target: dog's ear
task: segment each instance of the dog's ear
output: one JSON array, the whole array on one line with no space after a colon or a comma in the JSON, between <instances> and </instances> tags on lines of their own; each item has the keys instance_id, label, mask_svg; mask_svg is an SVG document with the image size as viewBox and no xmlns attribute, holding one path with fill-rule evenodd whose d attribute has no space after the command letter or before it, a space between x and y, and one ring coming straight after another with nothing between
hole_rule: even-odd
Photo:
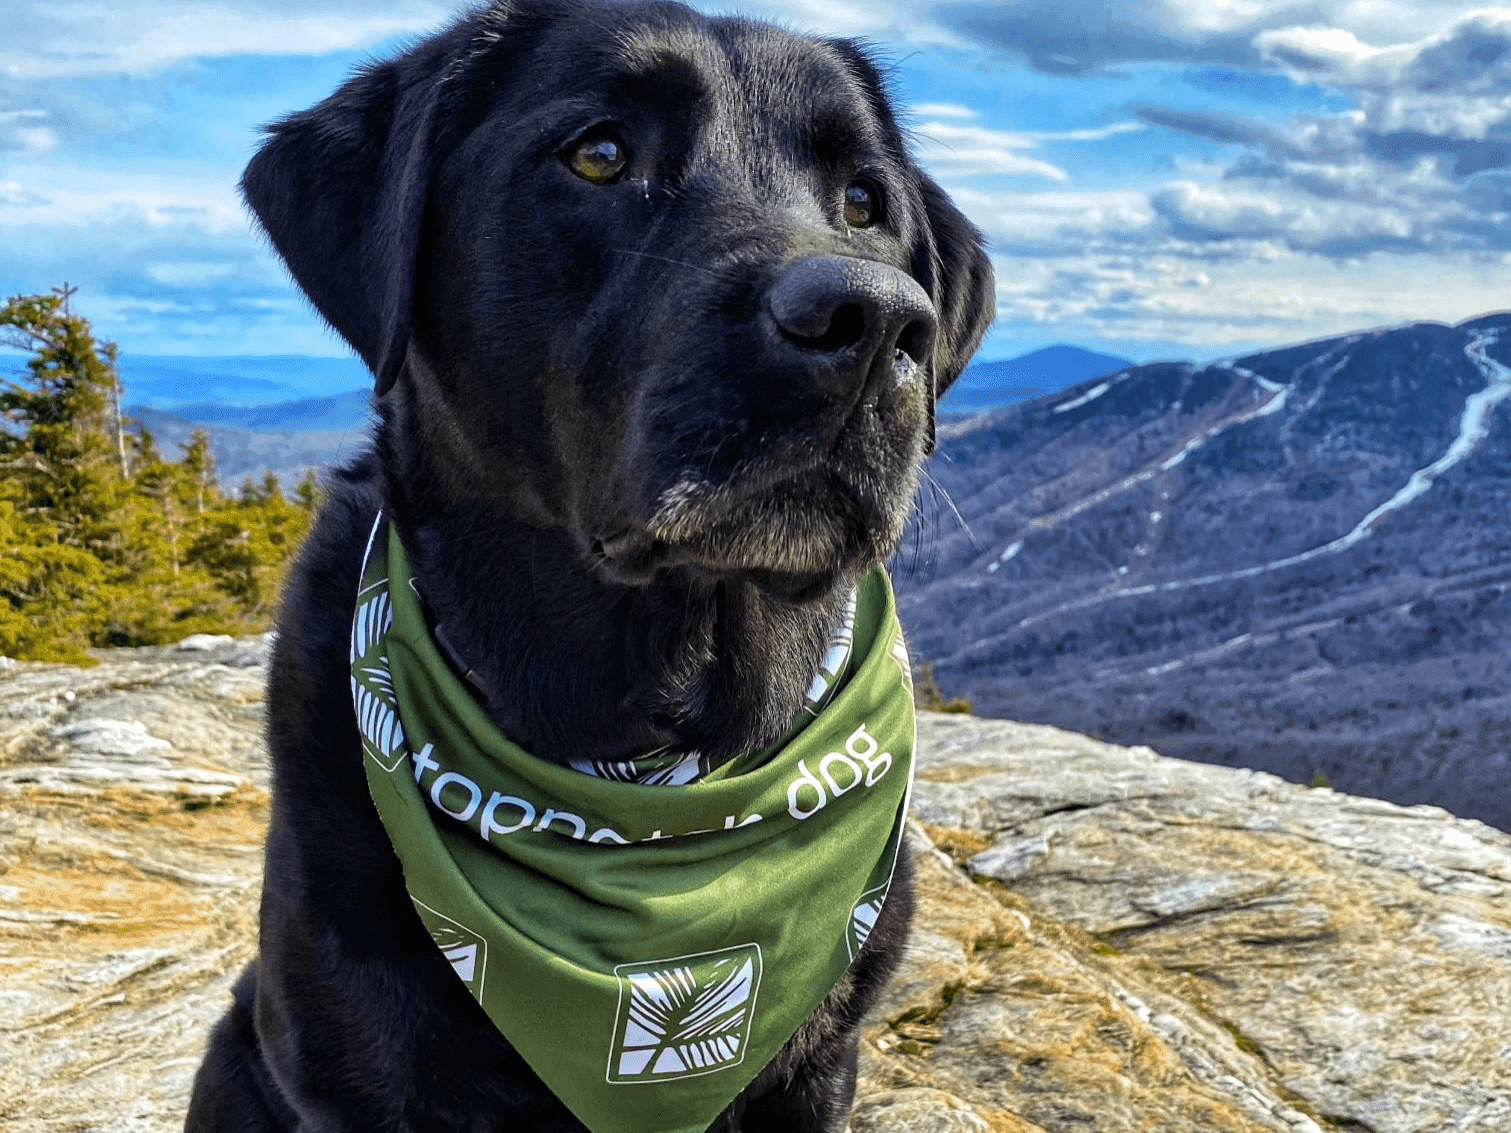
<instances>
[{"instance_id":1,"label":"dog's ear","mask_svg":"<svg viewBox=\"0 0 1511 1133\"><path fill-rule=\"evenodd\" d=\"M939 321L933 363L935 402L957 379L978 346L995 313L995 285L993 268L985 250L983 237L932 178L923 174L921 178L925 209L934 242L935 304ZM934 445L934 418L931 405L927 451L932 452Z\"/></svg>"},{"instance_id":2,"label":"dog's ear","mask_svg":"<svg viewBox=\"0 0 1511 1133\"><path fill-rule=\"evenodd\" d=\"M995 313L995 285L993 268L985 250L983 236L927 174L922 179L924 203L935 246L937 288L934 300L940 322L934 357L935 397L941 396L958 377L979 344Z\"/></svg>"},{"instance_id":3,"label":"dog's ear","mask_svg":"<svg viewBox=\"0 0 1511 1133\"><path fill-rule=\"evenodd\" d=\"M241 183L243 195L301 288L332 327L358 352L374 375L379 397L392 387L403 364L409 340L415 257L430 176L430 136L438 83L444 70L444 57L428 44L396 59L366 67L318 105L267 126L268 138L245 170Z\"/></svg>"}]
</instances>

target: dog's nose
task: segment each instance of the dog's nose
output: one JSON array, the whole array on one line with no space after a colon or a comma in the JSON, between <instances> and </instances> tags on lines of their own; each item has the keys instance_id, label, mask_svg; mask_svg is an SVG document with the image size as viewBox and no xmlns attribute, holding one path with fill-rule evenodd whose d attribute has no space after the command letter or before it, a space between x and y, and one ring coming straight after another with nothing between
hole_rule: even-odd
<instances>
[{"instance_id":1,"label":"dog's nose","mask_svg":"<svg viewBox=\"0 0 1511 1133\"><path fill-rule=\"evenodd\" d=\"M932 350L938 320L930 297L916 281L902 271L882 263L850 257L812 256L794 260L782 269L768 295L768 308L783 338L804 351L813 352L821 363L813 369L815 380L830 393L841 393L860 385L873 373L890 373L890 363L900 351L921 367Z\"/></svg>"}]
</instances>

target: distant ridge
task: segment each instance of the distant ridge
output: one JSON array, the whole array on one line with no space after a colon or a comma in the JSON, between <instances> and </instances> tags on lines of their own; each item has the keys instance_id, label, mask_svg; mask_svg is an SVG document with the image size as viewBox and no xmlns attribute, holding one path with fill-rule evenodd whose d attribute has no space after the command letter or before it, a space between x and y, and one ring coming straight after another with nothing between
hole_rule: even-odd
<instances>
[{"instance_id":1,"label":"distant ridge","mask_svg":"<svg viewBox=\"0 0 1511 1133\"><path fill-rule=\"evenodd\" d=\"M1133 365L1130 360L1069 345L1054 345L1012 359L976 363L968 367L939 403L940 417L960 417L989 412L1091 379L1111 374Z\"/></svg>"},{"instance_id":2,"label":"distant ridge","mask_svg":"<svg viewBox=\"0 0 1511 1133\"><path fill-rule=\"evenodd\" d=\"M230 426L245 429L302 432L357 429L363 428L372 415L372 397L365 388L326 397L306 398L258 406L244 406L215 403L185 404L171 410L173 416L189 421ZM151 406L132 405L125 407L128 415L139 416Z\"/></svg>"},{"instance_id":3,"label":"distant ridge","mask_svg":"<svg viewBox=\"0 0 1511 1133\"><path fill-rule=\"evenodd\" d=\"M253 429L187 419L164 411L137 406L128 412L134 428L144 428L151 433L159 452L168 460L182 459L180 445L187 443L196 428L207 432L222 489L235 492L248 477L258 483L269 468L276 473L286 492L312 470L318 474L324 466L350 458L367 445L368 430L365 425L327 430Z\"/></svg>"},{"instance_id":4,"label":"distant ridge","mask_svg":"<svg viewBox=\"0 0 1511 1133\"><path fill-rule=\"evenodd\" d=\"M119 362L127 403L180 412L182 406L211 404L250 407L315 397L327 397L371 387L372 378L363 363L355 357L263 356L216 356L122 355Z\"/></svg>"}]
</instances>

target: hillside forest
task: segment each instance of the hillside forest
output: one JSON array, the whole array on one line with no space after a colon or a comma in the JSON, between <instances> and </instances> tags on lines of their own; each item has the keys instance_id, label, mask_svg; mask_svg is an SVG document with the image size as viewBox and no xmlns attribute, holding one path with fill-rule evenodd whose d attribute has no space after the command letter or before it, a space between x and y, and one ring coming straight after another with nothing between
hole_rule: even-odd
<instances>
[{"instance_id":1,"label":"hillside forest","mask_svg":"<svg viewBox=\"0 0 1511 1133\"><path fill-rule=\"evenodd\" d=\"M10 297L0 309L0 344L29 353L24 374L0 380L0 656L90 664L89 647L163 644L196 633L249 634L271 627L282 574L311 521L319 490L309 476L287 498L273 473L227 492L218 482L208 438L199 431L173 455L159 452L151 433L122 418L116 344L95 341L88 320L70 311L67 288L53 293Z\"/></svg>"}]
</instances>

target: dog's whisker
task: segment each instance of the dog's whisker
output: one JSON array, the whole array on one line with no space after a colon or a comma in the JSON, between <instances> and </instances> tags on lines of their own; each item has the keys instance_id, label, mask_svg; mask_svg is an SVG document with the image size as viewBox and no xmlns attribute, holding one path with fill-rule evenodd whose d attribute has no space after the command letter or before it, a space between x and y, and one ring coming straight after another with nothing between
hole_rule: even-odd
<instances>
[{"instance_id":1,"label":"dog's whisker","mask_svg":"<svg viewBox=\"0 0 1511 1133\"><path fill-rule=\"evenodd\" d=\"M927 483L934 498L943 500L971 541L972 545L976 550L980 550L983 546L970 524L965 518L947 491L928 470L923 468L923 480Z\"/></svg>"},{"instance_id":2,"label":"dog's whisker","mask_svg":"<svg viewBox=\"0 0 1511 1133\"><path fill-rule=\"evenodd\" d=\"M687 261L623 247L612 249L613 253L658 261L700 272L717 278L719 274L712 269Z\"/></svg>"},{"instance_id":3,"label":"dog's whisker","mask_svg":"<svg viewBox=\"0 0 1511 1133\"><path fill-rule=\"evenodd\" d=\"M898 558L899 563L909 579L925 583L932 579L936 560L932 553L939 527L937 500L934 495L934 487L925 480L924 484L929 487L928 497L929 507L925 511L925 493L921 491L915 495L905 530L910 552L905 564Z\"/></svg>"}]
</instances>

